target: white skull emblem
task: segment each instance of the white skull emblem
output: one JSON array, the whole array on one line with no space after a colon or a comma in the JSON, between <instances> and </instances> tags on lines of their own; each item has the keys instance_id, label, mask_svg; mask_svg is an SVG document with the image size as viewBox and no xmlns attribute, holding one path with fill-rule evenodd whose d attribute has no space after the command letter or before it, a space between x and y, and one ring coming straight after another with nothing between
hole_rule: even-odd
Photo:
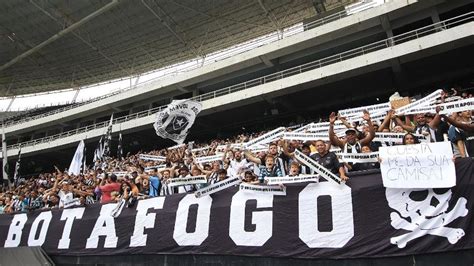
<instances>
[{"instance_id":1,"label":"white skull emblem","mask_svg":"<svg viewBox=\"0 0 474 266\"><path fill-rule=\"evenodd\" d=\"M463 217L467 215L468 211L466 207L467 200L463 197L459 198L451 212L447 212L452 194L451 189L447 188L433 189L408 189L386 188L386 196L390 207L398 212L391 212L391 225L396 229L404 229L412 232L399 236L391 238L391 243L396 244L400 248L405 247L408 242L427 234L445 237L452 244L456 243L465 234L462 229L445 227L446 225L459 217Z\"/></svg>"}]
</instances>

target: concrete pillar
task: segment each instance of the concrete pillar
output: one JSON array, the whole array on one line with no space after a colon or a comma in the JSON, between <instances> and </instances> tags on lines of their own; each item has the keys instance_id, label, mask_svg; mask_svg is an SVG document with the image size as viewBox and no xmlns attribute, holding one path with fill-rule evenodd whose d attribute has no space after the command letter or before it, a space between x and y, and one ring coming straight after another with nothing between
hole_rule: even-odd
<instances>
[{"instance_id":1,"label":"concrete pillar","mask_svg":"<svg viewBox=\"0 0 474 266\"><path fill-rule=\"evenodd\" d=\"M430 16L432 20L433 23L438 23L441 21L439 15L439 13L436 7L434 7L430 9ZM439 31L441 31L445 29L445 27L440 24L439 24L436 26L436 30Z\"/></svg>"},{"instance_id":2,"label":"concrete pillar","mask_svg":"<svg viewBox=\"0 0 474 266\"><path fill-rule=\"evenodd\" d=\"M393 37L393 33L391 25L389 19L387 15L383 15L381 16L380 17L380 21L383 28L386 33L388 39ZM391 38L390 41L386 44L389 46L393 46L394 44L393 40Z\"/></svg>"}]
</instances>

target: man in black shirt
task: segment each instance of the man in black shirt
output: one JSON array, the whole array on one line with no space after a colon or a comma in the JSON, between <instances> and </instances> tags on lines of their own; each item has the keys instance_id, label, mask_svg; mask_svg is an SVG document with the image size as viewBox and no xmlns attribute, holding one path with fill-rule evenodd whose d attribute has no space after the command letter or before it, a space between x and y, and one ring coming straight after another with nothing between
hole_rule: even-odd
<instances>
[{"instance_id":1,"label":"man in black shirt","mask_svg":"<svg viewBox=\"0 0 474 266\"><path fill-rule=\"evenodd\" d=\"M333 152L329 152L326 148L326 144L322 140L318 140L315 142L317 153L311 155L311 158L330 171L335 174L339 173L340 174L340 178L345 182L348 178L345 173L345 170L342 164L340 164L337 157Z\"/></svg>"}]
</instances>

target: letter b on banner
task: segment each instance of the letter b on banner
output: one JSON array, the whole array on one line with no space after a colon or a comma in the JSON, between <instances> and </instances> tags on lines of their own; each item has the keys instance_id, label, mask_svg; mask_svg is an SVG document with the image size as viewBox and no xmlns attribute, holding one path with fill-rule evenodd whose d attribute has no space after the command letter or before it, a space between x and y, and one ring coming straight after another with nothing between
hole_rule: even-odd
<instances>
[{"instance_id":1,"label":"letter b on banner","mask_svg":"<svg viewBox=\"0 0 474 266\"><path fill-rule=\"evenodd\" d=\"M22 231L26 222L27 222L27 215L25 214L18 214L14 215L13 219L10 225L8 235L4 245L4 247L18 247L21 241Z\"/></svg>"},{"instance_id":2,"label":"letter b on banner","mask_svg":"<svg viewBox=\"0 0 474 266\"><path fill-rule=\"evenodd\" d=\"M309 248L339 248L344 246L354 235L354 227L351 188L343 184L337 185L327 182L307 185L299 194L299 237ZM328 232L321 232L318 227L318 196L331 196L332 222L332 230Z\"/></svg>"}]
</instances>

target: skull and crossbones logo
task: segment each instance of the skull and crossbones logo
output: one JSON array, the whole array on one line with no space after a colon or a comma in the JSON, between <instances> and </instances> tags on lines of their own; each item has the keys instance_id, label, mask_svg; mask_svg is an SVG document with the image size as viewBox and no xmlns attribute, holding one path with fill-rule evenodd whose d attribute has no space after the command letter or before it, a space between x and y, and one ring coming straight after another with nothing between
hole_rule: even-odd
<instances>
[{"instance_id":1,"label":"skull and crossbones logo","mask_svg":"<svg viewBox=\"0 0 474 266\"><path fill-rule=\"evenodd\" d=\"M397 245L400 248L404 248L408 242L428 234L446 238L451 244L455 244L461 238L465 235L464 229L445 227L450 223L457 218L467 216L468 210L466 207L467 201L464 197L460 197L453 208L448 213L449 202L452 196L451 189L447 188L441 189L410 189L386 188L386 196L389 206L399 212L390 212L391 224L393 228L406 230L411 232L391 238L390 242Z\"/></svg>"}]
</instances>

